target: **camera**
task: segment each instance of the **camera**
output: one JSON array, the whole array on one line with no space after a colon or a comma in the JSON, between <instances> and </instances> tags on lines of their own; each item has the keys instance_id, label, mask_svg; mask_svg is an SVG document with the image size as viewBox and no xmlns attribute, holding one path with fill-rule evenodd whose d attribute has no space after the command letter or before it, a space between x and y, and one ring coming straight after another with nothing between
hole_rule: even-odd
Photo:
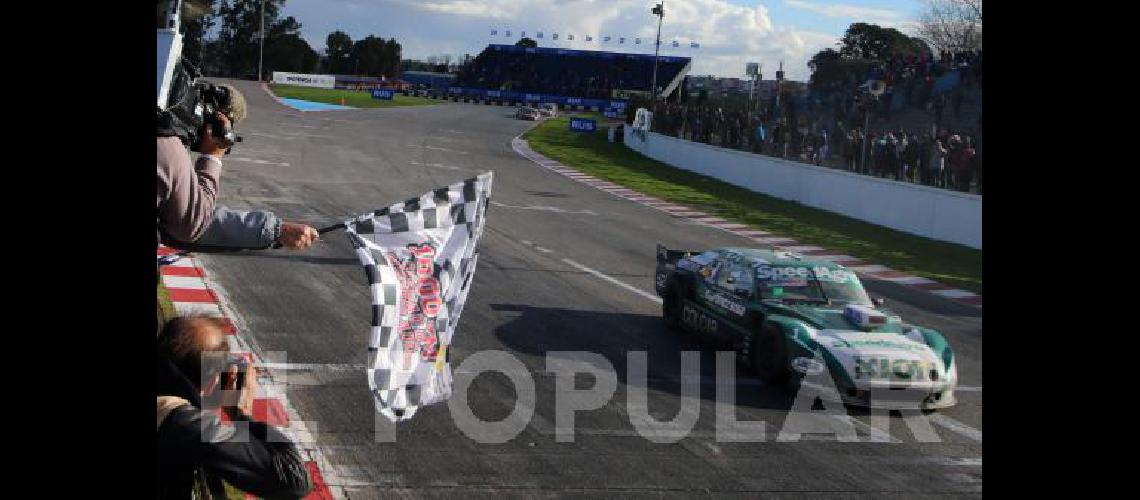
<instances>
[{"instance_id":1,"label":"camera","mask_svg":"<svg viewBox=\"0 0 1140 500\"><path fill-rule=\"evenodd\" d=\"M177 135L192 151L201 152L202 137L208 124L214 139L230 147L243 140L237 135L231 127L227 127L217 116L218 111L228 116L231 102L230 88L198 80L201 75L200 71L184 58L180 58L174 68L169 87L169 94L167 106L158 110L158 127L159 135Z\"/></svg>"},{"instance_id":2,"label":"camera","mask_svg":"<svg viewBox=\"0 0 1140 500\"><path fill-rule=\"evenodd\" d=\"M221 374L221 387L233 390L240 390L244 388L245 384L245 378L249 362L245 355L236 353L228 353L226 358L225 367ZM235 378L231 387L230 382L229 368L234 365L237 369Z\"/></svg>"}]
</instances>

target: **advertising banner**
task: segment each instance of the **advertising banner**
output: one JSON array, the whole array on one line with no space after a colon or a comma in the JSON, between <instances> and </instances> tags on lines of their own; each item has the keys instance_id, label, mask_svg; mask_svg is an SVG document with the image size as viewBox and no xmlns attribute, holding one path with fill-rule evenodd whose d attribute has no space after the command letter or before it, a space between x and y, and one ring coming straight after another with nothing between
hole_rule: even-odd
<instances>
[{"instance_id":1,"label":"advertising banner","mask_svg":"<svg viewBox=\"0 0 1140 500\"><path fill-rule=\"evenodd\" d=\"M335 77L331 75L318 75L302 74L282 72L273 72L273 83L333 89L335 85Z\"/></svg>"}]
</instances>

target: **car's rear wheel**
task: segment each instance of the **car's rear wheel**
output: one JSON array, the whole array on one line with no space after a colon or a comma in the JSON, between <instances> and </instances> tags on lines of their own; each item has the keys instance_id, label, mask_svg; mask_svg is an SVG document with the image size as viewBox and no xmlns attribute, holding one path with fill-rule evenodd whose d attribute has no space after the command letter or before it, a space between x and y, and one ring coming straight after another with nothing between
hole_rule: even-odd
<instances>
[{"instance_id":1,"label":"car's rear wheel","mask_svg":"<svg viewBox=\"0 0 1140 500\"><path fill-rule=\"evenodd\" d=\"M666 324L671 330L678 331L682 330L682 318L683 296L679 286L674 283L669 286L663 298L662 309L663 318Z\"/></svg>"}]
</instances>

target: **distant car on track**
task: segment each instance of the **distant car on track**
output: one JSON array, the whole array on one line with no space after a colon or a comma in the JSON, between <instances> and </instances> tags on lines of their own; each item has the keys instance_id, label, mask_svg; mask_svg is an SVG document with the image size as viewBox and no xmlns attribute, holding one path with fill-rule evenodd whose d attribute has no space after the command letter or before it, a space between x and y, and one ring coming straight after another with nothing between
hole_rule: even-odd
<instances>
[{"instance_id":1,"label":"distant car on track","mask_svg":"<svg viewBox=\"0 0 1140 500\"><path fill-rule=\"evenodd\" d=\"M821 374L825 368L845 404L874 408L931 410L954 406L958 375L953 352L940 332L903 322L899 316L881 308L882 300L871 300L854 273L837 264L785 252L742 248L722 248L701 252L671 250L658 244L655 289L663 299L663 316L668 326L734 345L739 359L754 370L768 386L796 390L806 374Z\"/></svg>"},{"instance_id":2,"label":"distant car on track","mask_svg":"<svg viewBox=\"0 0 1140 500\"><path fill-rule=\"evenodd\" d=\"M524 106L518 108L516 112L516 118L527 120L531 120L535 121L540 120L542 116L539 110L528 106Z\"/></svg>"},{"instance_id":3,"label":"distant car on track","mask_svg":"<svg viewBox=\"0 0 1140 500\"><path fill-rule=\"evenodd\" d=\"M544 103L539 105L538 110L543 117L558 117L558 109L556 104L550 103Z\"/></svg>"}]
</instances>

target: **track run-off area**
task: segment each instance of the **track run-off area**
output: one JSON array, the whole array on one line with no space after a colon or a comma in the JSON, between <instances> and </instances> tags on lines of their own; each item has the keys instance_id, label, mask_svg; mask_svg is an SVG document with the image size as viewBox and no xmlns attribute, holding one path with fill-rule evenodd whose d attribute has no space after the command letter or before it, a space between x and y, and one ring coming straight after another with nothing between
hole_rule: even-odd
<instances>
[{"instance_id":1,"label":"track run-off area","mask_svg":"<svg viewBox=\"0 0 1140 500\"><path fill-rule=\"evenodd\" d=\"M730 440L717 435L717 349L724 349L666 329L654 288L655 243L686 249L756 245L748 239L626 200L543 168L512 150L511 141L534 123L514 119L514 108L444 102L431 106L303 112L280 104L256 82L230 81L245 93L250 113L238 132L246 138L225 159L219 203L233 208L272 210L284 219L324 226L490 170L494 172L494 188L473 285L449 353L453 370L470 357L486 351L504 351L535 384L534 412L519 435L501 444L479 443L460 430L447 403L423 407L412 420L394 427L375 411L364 373L371 304L364 274L346 237L334 231L304 253L275 250L197 255L248 346L273 360L268 369L287 384L287 397L322 456L325 480L336 496L345 498L416 497L506 498L561 497L686 498L696 496L755 497L980 497L982 493L982 309L885 281L864 280L865 286L905 320L942 331L954 349L959 371L958 405L929 415L878 415L848 409L857 440L806 434L795 440L778 439L793 401L767 388L744 367L731 367L735 420L764 426L762 432ZM556 427L556 374L547 368L568 352L590 352L616 372L616 391L599 408L576 412L571 442ZM456 370L456 387L467 386L466 400L476 417L495 422L513 413L519 395L507 373L478 374ZM671 420L682 406L682 393L692 384L699 388L697 425L679 441L661 444L641 434L632 421L627 398L632 391L656 420ZM682 351L699 351L699 377L682 376ZM596 379L580 375L576 387L588 390ZM631 361L630 352L644 352L644 369Z\"/></svg>"}]
</instances>

